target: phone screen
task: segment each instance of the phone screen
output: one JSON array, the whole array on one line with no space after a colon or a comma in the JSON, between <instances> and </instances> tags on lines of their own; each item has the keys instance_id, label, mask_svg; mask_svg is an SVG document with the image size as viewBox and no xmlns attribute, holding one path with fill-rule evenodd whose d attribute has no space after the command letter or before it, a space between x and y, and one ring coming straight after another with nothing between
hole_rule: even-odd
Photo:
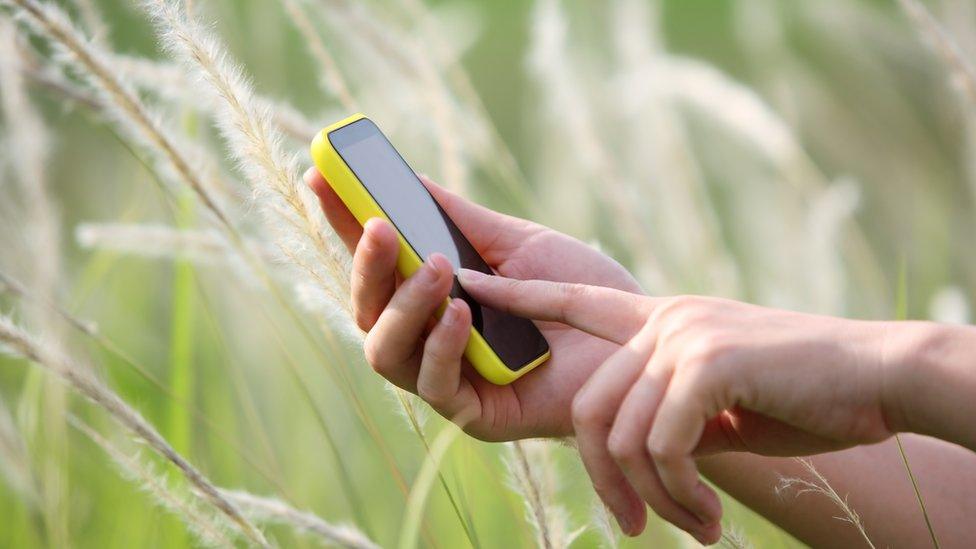
<instances>
[{"instance_id":1,"label":"phone screen","mask_svg":"<svg viewBox=\"0 0 976 549\"><path fill-rule=\"evenodd\" d=\"M414 250L423 260L436 251L443 254L450 260L455 272L461 267L493 275L489 266L440 207L399 153L374 123L367 119L362 119L329 133L329 140L338 153ZM451 297L465 299L472 312L473 324L506 366L512 370L518 370L548 351L548 344L532 321L480 305L463 290L455 277Z\"/></svg>"}]
</instances>

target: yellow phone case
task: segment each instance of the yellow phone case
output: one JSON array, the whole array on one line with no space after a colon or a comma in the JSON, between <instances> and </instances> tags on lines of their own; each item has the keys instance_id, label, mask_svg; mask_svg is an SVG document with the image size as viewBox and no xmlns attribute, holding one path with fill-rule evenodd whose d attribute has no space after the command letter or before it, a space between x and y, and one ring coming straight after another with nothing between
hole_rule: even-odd
<instances>
[{"instance_id":1,"label":"yellow phone case","mask_svg":"<svg viewBox=\"0 0 976 549\"><path fill-rule=\"evenodd\" d=\"M348 166L330 142L328 134L335 130L365 118L363 114L357 113L331 125L320 131L313 140L311 147L311 156L316 166L361 225L371 218L378 217L390 221L387 215ZM497 385L509 384L547 360L550 356L550 350L515 371L508 369L480 333L472 327L471 334L465 349L465 357L484 378ZM423 265L423 260L397 229L400 248L397 265L399 273L407 278ZM438 319L446 306L442 305L436 313Z\"/></svg>"}]
</instances>

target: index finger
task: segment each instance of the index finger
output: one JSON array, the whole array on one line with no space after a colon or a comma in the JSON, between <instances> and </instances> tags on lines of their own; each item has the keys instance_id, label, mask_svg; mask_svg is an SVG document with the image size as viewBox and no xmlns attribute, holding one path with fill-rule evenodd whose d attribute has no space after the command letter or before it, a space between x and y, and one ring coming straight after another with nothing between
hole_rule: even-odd
<instances>
[{"instance_id":1,"label":"index finger","mask_svg":"<svg viewBox=\"0 0 976 549\"><path fill-rule=\"evenodd\" d=\"M659 303L658 299L609 288L579 284L538 280L519 280L490 275L466 269L460 269L458 278L464 289L481 304L512 314L536 320L557 321L618 344L623 344L632 339L640 330L655 306Z\"/></svg>"}]
</instances>

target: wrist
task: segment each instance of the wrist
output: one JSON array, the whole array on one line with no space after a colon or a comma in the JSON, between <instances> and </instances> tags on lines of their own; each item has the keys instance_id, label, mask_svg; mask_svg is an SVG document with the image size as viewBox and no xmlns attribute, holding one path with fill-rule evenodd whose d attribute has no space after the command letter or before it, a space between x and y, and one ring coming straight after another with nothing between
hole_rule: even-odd
<instances>
[{"instance_id":1,"label":"wrist","mask_svg":"<svg viewBox=\"0 0 976 549\"><path fill-rule=\"evenodd\" d=\"M883 412L889 428L894 432L912 432L936 437L968 446L972 444L972 433L967 432L968 417L975 411L976 377L970 365L976 355L976 329L925 322L887 322L884 329L882 360L884 376L883 387Z\"/></svg>"},{"instance_id":2,"label":"wrist","mask_svg":"<svg viewBox=\"0 0 976 549\"><path fill-rule=\"evenodd\" d=\"M934 338L932 326L926 323L904 322L880 322L882 331L880 359L882 380L882 410L888 427L893 433L917 431L918 414L913 392L919 390L919 384L925 380L919 373L927 368L923 366Z\"/></svg>"}]
</instances>

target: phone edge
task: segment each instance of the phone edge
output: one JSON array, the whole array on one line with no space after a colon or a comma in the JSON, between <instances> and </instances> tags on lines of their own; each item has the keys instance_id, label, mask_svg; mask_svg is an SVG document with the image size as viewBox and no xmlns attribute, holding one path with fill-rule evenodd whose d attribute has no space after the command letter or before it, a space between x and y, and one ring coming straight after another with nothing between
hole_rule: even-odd
<instances>
[{"instance_id":1,"label":"phone edge","mask_svg":"<svg viewBox=\"0 0 976 549\"><path fill-rule=\"evenodd\" d=\"M328 133L368 117L361 113L356 113L330 125L318 132L312 142L310 151L312 159L319 171L327 176L328 183L361 225L374 216L391 221L387 215L341 157L328 138ZM551 358L551 348L524 365L518 371L513 371L506 366L480 333L473 326L464 354L483 378L496 385L508 385ZM406 240L395 225L391 222L397 232L400 249L396 267L402 276L408 277L423 265L423 260ZM438 308L435 314L439 318L444 311L447 301Z\"/></svg>"}]
</instances>

